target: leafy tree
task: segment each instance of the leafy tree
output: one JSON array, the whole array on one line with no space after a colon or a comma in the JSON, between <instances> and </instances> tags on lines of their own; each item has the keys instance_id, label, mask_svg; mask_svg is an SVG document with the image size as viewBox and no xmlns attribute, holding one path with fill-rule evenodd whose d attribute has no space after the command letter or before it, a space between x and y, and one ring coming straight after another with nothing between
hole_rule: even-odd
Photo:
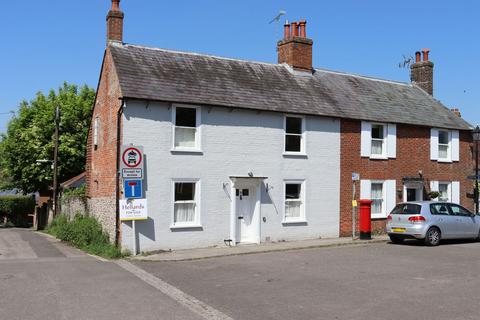
<instances>
[{"instance_id":1,"label":"leafy tree","mask_svg":"<svg viewBox=\"0 0 480 320\"><path fill-rule=\"evenodd\" d=\"M2 135L0 143L0 164L4 175L10 179L12 185L21 189L25 192L33 192L37 191L44 192L52 188L53 170L50 163L37 163L36 160L43 159L52 160L54 151L54 123L56 106L60 105L61 115L59 129L58 182L64 181L84 171L86 156L86 142L93 104L95 96L95 91L87 86L79 88L75 85L64 83L56 93L53 89L46 95L40 92L30 102L22 101L16 114L11 120L8 125L7 133Z\"/></svg>"}]
</instances>

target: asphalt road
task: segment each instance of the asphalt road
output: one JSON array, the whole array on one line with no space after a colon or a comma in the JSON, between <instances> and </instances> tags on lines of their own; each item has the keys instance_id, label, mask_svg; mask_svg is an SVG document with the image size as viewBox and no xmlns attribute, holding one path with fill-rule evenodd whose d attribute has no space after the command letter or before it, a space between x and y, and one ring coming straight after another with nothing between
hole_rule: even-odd
<instances>
[{"instance_id":1,"label":"asphalt road","mask_svg":"<svg viewBox=\"0 0 480 320\"><path fill-rule=\"evenodd\" d=\"M380 243L361 246L346 246L239 256L180 262L115 262L101 261L63 244L32 231L17 229L0 229L0 319L167 319L353 319L415 319L456 320L479 319L480 255L480 243L466 242L452 242L433 248L417 244L397 245Z\"/></svg>"},{"instance_id":2,"label":"asphalt road","mask_svg":"<svg viewBox=\"0 0 480 320\"><path fill-rule=\"evenodd\" d=\"M15 229L0 229L0 320L58 319L124 319L128 320L145 319L203 319L172 299L113 262L104 262L88 256L77 250L29 230Z\"/></svg>"},{"instance_id":3,"label":"asphalt road","mask_svg":"<svg viewBox=\"0 0 480 320\"><path fill-rule=\"evenodd\" d=\"M452 242L436 247L426 247L413 242L406 245L378 244L350 247L337 247L251 255L182 262L136 262L138 266L193 296L236 319L369 319L408 319L463 320L480 318L480 243L464 242Z\"/></svg>"}]
</instances>

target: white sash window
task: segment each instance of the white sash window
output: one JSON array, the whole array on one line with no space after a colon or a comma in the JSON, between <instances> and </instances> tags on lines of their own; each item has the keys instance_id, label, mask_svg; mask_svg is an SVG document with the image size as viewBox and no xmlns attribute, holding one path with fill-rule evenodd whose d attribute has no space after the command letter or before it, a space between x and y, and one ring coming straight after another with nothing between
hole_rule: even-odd
<instances>
[{"instance_id":1,"label":"white sash window","mask_svg":"<svg viewBox=\"0 0 480 320\"><path fill-rule=\"evenodd\" d=\"M198 187L198 181L174 181L174 185L173 189L174 195L174 203L173 222L172 227L182 227L199 226L199 209L198 200L199 196Z\"/></svg>"},{"instance_id":2,"label":"white sash window","mask_svg":"<svg viewBox=\"0 0 480 320\"><path fill-rule=\"evenodd\" d=\"M178 151L194 151L200 149L200 137L199 133L200 127L200 108L181 105L174 105L172 113L172 121L174 125L173 136L173 150Z\"/></svg>"}]
</instances>

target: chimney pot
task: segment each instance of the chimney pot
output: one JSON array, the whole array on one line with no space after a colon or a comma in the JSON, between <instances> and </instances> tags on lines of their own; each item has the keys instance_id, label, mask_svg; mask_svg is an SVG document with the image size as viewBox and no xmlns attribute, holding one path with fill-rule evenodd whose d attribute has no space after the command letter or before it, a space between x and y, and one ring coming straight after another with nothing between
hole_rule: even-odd
<instances>
[{"instance_id":1,"label":"chimney pot","mask_svg":"<svg viewBox=\"0 0 480 320\"><path fill-rule=\"evenodd\" d=\"M290 38L291 31L291 27L289 23L288 22L287 20L284 25L284 38L285 40Z\"/></svg>"},{"instance_id":2,"label":"chimney pot","mask_svg":"<svg viewBox=\"0 0 480 320\"><path fill-rule=\"evenodd\" d=\"M429 54L430 50L428 49L424 49L422 50L423 54L423 61L429 61Z\"/></svg>"},{"instance_id":3,"label":"chimney pot","mask_svg":"<svg viewBox=\"0 0 480 320\"><path fill-rule=\"evenodd\" d=\"M306 20L302 20L299 22L300 30L300 37L305 38L306 38Z\"/></svg>"},{"instance_id":4,"label":"chimney pot","mask_svg":"<svg viewBox=\"0 0 480 320\"><path fill-rule=\"evenodd\" d=\"M298 37L298 22L293 22L291 23L292 33L292 37Z\"/></svg>"},{"instance_id":5,"label":"chimney pot","mask_svg":"<svg viewBox=\"0 0 480 320\"><path fill-rule=\"evenodd\" d=\"M417 63L421 61L421 52L419 51L418 50L415 54L415 62Z\"/></svg>"},{"instance_id":6,"label":"chimney pot","mask_svg":"<svg viewBox=\"0 0 480 320\"><path fill-rule=\"evenodd\" d=\"M120 0L112 0L112 6L111 10L114 11L119 11L120 7L119 6Z\"/></svg>"}]
</instances>

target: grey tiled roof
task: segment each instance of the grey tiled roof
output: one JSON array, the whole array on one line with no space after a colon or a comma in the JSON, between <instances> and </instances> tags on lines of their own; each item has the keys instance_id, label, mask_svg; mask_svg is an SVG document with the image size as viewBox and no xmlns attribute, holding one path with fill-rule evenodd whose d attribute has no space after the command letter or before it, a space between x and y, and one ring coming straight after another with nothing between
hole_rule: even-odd
<instances>
[{"instance_id":1,"label":"grey tiled roof","mask_svg":"<svg viewBox=\"0 0 480 320\"><path fill-rule=\"evenodd\" d=\"M245 61L204 55L127 45L112 45L110 47L120 84L123 97L185 103L243 108L290 113L294 113L396 123L402 123L456 129L471 129L470 125L419 88L411 84L388 81L317 69L313 75L294 71L284 65Z\"/></svg>"}]
</instances>

